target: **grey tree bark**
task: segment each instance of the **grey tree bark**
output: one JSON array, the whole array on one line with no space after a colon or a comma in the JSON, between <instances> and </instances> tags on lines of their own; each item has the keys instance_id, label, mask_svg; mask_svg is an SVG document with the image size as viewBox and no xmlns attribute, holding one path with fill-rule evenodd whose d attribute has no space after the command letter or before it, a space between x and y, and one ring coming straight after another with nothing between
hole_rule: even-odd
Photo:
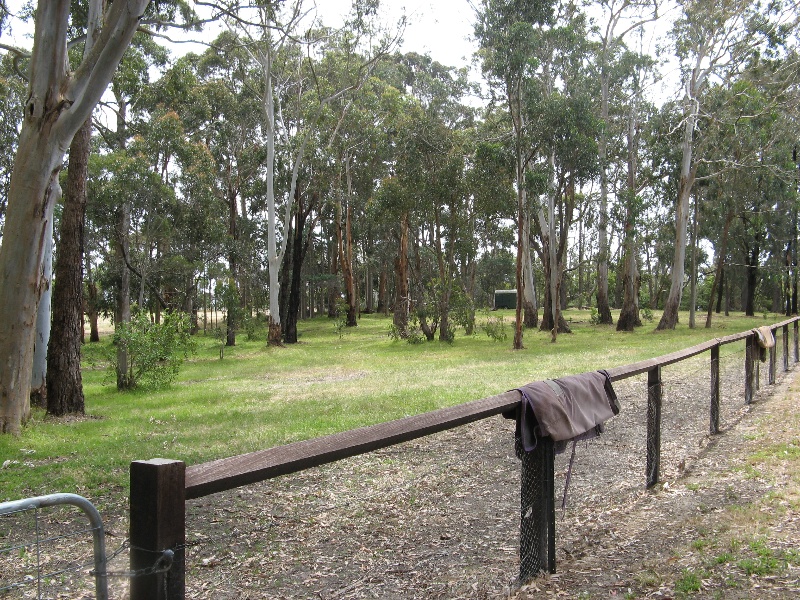
<instances>
[{"instance_id":1,"label":"grey tree bark","mask_svg":"<svg viewBox=\"0 0 800 600\"><path fill-rule=\"evenodd\" d=\"M67 46L70 6L69 0L51 0L40 4L37 10L27 101L10 186L3 242L0 252L0 312L0 356L5 357L0 364L0 432L19 434L23 423L30 415L30 389L35 316L44 286L43 267L48 222L52 220L54 204L60 193L58 178L64 155L74 135L90 115L110 81L135 31L148 0L117 0L106 11L105 24L95 46L73 74L68 70Z\"/></svg>"}]
</instances>

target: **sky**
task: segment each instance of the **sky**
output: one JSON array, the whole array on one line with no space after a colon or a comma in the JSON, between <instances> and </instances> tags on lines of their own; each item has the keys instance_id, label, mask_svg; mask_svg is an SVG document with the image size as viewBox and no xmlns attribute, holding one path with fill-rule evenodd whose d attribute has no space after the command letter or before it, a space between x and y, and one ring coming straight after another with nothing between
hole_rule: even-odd
<instances>
[{"instance_id":1,"label":"sky","mask_svg":"<svg viewBox=\"0 0 800 600\"><path fill-rule=\"evenodd\" d=\"M467 66L476 47L468 38L472 33L472 25L475 13L467 0L408 0L403 3L388 0L384 0L380 12L382 18L387 24L396 22L404 12L408 19L401 50L423 53L430 53L434 59L448 66ZM326 24L335 26L341 22L342 15L349 11L351 0L317 0L318 11ZM8 0L8 6L13 11L21 7L23 0ZM19 45L30 45L22 39L18 38ZM22 34L24 30L20 28L14 32Z\"/></svg>"},{"instance_id":2,"label":"sky","mask_svg":"<svg viewBox=\"0 0 800 600\"><path fill-rule=\"evenodd\" d=\"M382 0L379 15L382 22L388 26L396 24L403 14L408 18L400 50L404 52L414 51L423 54L429 54L435 60L447 66L458 67L471 67L471 80L481 81L480 69L471 63L478 44L472 40L476 0ZM310 8L316 1L317 11L326 25L335 26L340 25L343 17L351 7L351 0L304 0L304 5ZM650 92L662 100L675 94L678 87L674 67L668 67L663 73L665 79ZM16 27L13 41L6 35L2 41L29 47L32 40L21 38L22 34L29 32L30 27ZM201 53L205 48L191 44L173 45L173 53L182 54L191 50ZM644 41L645 50L652 50L660 28L650 31ZM13 11L22 6L24 0L7 0L8 7ZM209 31L206 36L212 37L217 34ZM177 37L176 32L169 35Z\"/></svg>"},{"instance_id":3,"label":"sky","mask_svg":"<svg viewBox=\"0 0 800 600\"><path fill-rule=\"evenodd\" d=\"M470 64L477 45L469 39L473 35L474 10L467 0L408 0L402 3L383 0L380 13L382 20L387 23L396 23L403 13L407 16L407 23L401 50L405 52L414 51L422 54L429 53L433 59L447 66L462 67ZM347 12L350 6L350 0L318 0L318 8L325 24L337 25L336 19L341 20L341 16Z\"/></svg>"}]
</instances>

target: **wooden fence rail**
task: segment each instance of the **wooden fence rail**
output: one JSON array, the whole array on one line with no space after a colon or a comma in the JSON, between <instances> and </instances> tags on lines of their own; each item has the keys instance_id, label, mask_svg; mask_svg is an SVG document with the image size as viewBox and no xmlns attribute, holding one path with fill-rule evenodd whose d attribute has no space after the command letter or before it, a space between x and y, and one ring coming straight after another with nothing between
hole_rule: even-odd
<instances>
[{"instance_id":1,"label":"wooden fence rail","mask_svg":"<svg viewBox=\"0 0 800 600\"><path fill-rule=\"evenodd\" d=\"M182 600L185 596L185 501L307 469L461 426L465 424L515 410L520 401L519 391L508 392L460 405L358 429L187 467L182 461L159 459L132 462L130 473L131 481L130 512L131 569L140 574L132 579L131 600ZM753 363L757 358L756 336L753 330L707 341L660 357L606 370L613 382L647 373L648 407L646 486L656 485L659 479L662 395L661 371L664 367L710 351L711 355L710 433L719 433L719 364L720 346L745 340L745 381L744 402L750 404L758 384ZM535 560L521 555L520 581L530 579L543 570L555 571L554 512L552 508L552 475L548 491L547 514L537 515L539 522L548 525L540 528L549 539L542 539ZM783 369L789 370L789 324L794 326L794 362L800 362L800 343L798 339L798 316L770 326L774 334L780 328L782 333ZM777 343L770 353L769 383L775 382ZM526 473L524 460L522 480L541 477L541 466L536 473ZM543 472L552 473L552 464ZM546 460L553 461L551 452Z\"/></svg>"}]
</instances>

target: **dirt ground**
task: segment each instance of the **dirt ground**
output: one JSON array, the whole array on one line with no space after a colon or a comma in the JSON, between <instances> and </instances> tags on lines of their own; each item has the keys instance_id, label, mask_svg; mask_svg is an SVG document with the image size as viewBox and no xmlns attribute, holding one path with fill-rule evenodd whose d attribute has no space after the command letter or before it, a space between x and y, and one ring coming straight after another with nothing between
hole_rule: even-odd
<instances>
[{"instance_id":1,"label":"dirt ground","mask_svg":"<svg viewBox=\"0 0 800 600\"><path fill-rule=\"evenodd\" d=\"M721 361L723 395L720 436L709 437L709 362L699 359L665 371L661 484L645 491L646 387L643 377L615 384L623 409L600 438L578 446L565 508L557 517L557 574L545 576L518 590L515 585L518 570L519 464L513 450L513 422L496 418L347 461L190 503L187 538L195 543L188 556L187 595L192 598L417 598L421 599L562 597L569 598L669 598L677 596L763 598L795 597L800 591L798 497L778 498L780 490L799 488L780 465L752 466L750 458L768 443L800 447L797 411L799 392L789 388L794 372L770 387L765 364L760 367L761 388L752 406L743 406L743 361L739 352ZM765 544L776 566L756 575L739 566ZM568 452L556 458L557 496L560 504L568 463ZM749 512L766 517L754 523ZM781 502L782 511L774 511L772 502Z\"/></svg>"},{"instance_id":2,"label":"dirt ground","mask_svg":"<svg viewBox=\"0 0 800 600\"><path fill-rule=\"evenodd\" d=\"M333 599L634 598L794 598L800 595L800 380L795 384L796 367L784 376L780 364L777 385L768 385L765 365L760 370L761 387L752 405L743 406L743 359L740 351L722 358L721 434L709 437L709 364L707 356L664 369L661 484L647 491L644 484L647 392L644 376L614 384L623 409L600 438L578 445L565 510L560 508L570 453L557 456L557 574L545 575L520 588L516 583L519 565L519 462L514 454L513 423L499 417L309 471L187 503L187 598L210 599ZM111 549L120 543L127 527L122 504L106 518ZM85 586L62 588L40 597L91 598ZM112 579L111 598L127 597L125 579ZM122 551L109 568L125 570L128 552ZM37 597L26 589L11 591L6 597Z\"/></svg>"}]
</instances>

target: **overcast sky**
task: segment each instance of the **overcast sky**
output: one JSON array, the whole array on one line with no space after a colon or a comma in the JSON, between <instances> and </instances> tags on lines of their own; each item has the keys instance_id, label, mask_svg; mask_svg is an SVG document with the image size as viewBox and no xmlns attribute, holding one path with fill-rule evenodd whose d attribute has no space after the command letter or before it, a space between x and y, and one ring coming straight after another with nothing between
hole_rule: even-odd
<instances>
[{"instance_id":1,"label":"overcast sky","mask_svg":"<svg viewBox=\"0 0 800 600\"><path fill-rule=\"evenodd\" d=\"M433 59L447 66L461 67L469 65L476 46L470 39L473 33L474 11L468 0L407 0L403 2L392 2L383 0L381 10L382 20L388 24L397 22L403 13L408 17L401 51L414 51L422 54L429 53ZM335 21L348 11L351 4L350 0L318 0L317 5L324 22L333 26L340 24Z\"/></svg>"}]
</instances>

